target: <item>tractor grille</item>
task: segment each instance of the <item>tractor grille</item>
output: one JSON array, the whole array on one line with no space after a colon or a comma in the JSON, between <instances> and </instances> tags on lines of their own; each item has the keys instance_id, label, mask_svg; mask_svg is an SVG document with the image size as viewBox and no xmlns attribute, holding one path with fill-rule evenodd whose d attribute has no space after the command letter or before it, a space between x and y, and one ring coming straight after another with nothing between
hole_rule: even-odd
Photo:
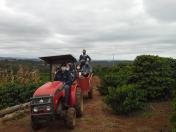
<instances>
[{"instance_id":1,"label":"tractor grille","mask_svg":"<svg viewBox=\"0 0 176 132\"><path fill-rule=\"evenodd\" d=\"M34 114L49 113L53 113L54 108L52 107L54 107L53 104L53 97L51 96L47 96L45 97L33 97L31 100L31 113Z\"/></svg>"},{"instance_id":2,"label":"tractor grille","mask_svg":"<svg viewBox=\"0 0 176 132\"><path fill-rule=\"evenodd\" d=\"M36 105L43 104L52 103L52 97L48 96L50 97L35 97L31 99L31 105Z\"/></svg>"}]
</instances>

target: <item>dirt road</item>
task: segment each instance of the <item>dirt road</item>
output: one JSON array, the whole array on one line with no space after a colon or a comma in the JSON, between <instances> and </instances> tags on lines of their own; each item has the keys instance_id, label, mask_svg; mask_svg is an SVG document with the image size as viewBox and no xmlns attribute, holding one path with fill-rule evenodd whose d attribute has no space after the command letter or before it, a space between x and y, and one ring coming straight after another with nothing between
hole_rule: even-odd
<instances>
[{"instance_id":1,"label":"dirt road","mask_svg":"<svg viewBox=\"0 0 176 132\"><path fill-rule=\"evenodd\" d=\"M82 118L78 118L76 128L73 130L69 130L65 128L63 121L57 121L48 126L45 127L38 131L39 132L167 132L169 131L171 127L169 119L172 111L171 110L170 104L168 102L154 103L150 104L150 106L146 111L139 114L128 116L124 116L116 115L103 103L102 99L103 97L99 95L98 91L96 89L94 93L94 98L91 100L85 100L84 111L84 115ZM30 125L30 116L28 115L23 118L15 121L12 121L8 122L5 124L0 124L0 132L30 132L32 131ZM95 84L99 83L99 82L98 78L95 78Z\"/></svg>"}]
</instances>

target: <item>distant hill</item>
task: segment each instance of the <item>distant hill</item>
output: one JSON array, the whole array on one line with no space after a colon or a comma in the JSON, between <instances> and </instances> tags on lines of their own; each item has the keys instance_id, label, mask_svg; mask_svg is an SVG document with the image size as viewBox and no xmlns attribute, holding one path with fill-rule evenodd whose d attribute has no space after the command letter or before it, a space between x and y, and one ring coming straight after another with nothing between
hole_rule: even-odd
<instances>
[{"instance_id":1,"label":"distant hill","mask_svg":"<svg viewBox=\"0 0 176 132\"><path fill-rule=\"evenodd\" d=\"M111 61L107 60L95 60L91 62L91 65L94 66L99 66L104 67L108 66L108 67L113 65L114 64L118 64L120 63L123 64L121 63L126 64L131 63L134 61L126 60L116 60L112 61L111 59ZM10 61L18 63L25 62L30 62L28 63L32 62L36 62L38 63L43 62L42 60L35 58L20 58L6 57L0 57L0 61L7 61L11 62Z\"/></svg>"},{"instance_id":2,"label":"distant hill","mask_svg":"<svg viewBox=\"0 0 176 132\"><path fill-rule=\"evenodd\" d=\"M7 57L0 57L0 61L4 60L11 61L17 61L22 60L29 61L27 60L32 61L40 61L40 59L32 58L21 58Z\"/></svg>"},{"instance_id":3,"label":"distant hill","mask_svg":"<svg viewBox=\"0 0 176 132\"><path fill-rule=\"evenodd\" d=\"M0 60L17 60L15 58L9 57L0 57Z\"/></svg>"},{"instance_id":4,"label":"distant hill","mask_svg":"<svg viewBox=\"0 0 176 132\"><path fill-rule=\"evenodd\" d=\"M113 61L103 60L95 60L97 61L92 61L91 64L93 66L106 66L104 67L108 66L108 67L113 65L116 64L129 64L133 62L134 61L126 60L117 60Z\"/></svg>"}]
</instances>

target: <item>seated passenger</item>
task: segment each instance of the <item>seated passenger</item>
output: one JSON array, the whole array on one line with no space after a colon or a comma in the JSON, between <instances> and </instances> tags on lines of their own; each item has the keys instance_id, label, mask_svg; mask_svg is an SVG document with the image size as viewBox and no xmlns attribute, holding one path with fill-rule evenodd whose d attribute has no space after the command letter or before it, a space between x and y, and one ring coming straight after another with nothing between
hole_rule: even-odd
<instances>
[{"instance_id":1,"label":"seated passenger","mask_svg":"<svg viewBox=\"0 0 176 132\"><path fill-rule=\"evenodd\" d=\"M72 83L72 78L69 72L70 71L65 70L67 69L66 64L62 64L61 66L61 70L58 70L55 76L54 81L59 81L64 82L65 95L66 93L65 98L64 105L67 106L68 106L69 99L70 95L70 87Z\"/></svg>"},{"instance_id":2,"label":"seated passenger","mask_svg":"<svg viewBox=\"0 0 176 132\"><path fill-rule=\"evenodd\" d=\"M67 72L68 70L72 78L72 82L74 82L76 78L76 72L74 68L73 69L73 64L72 63L68 63L67 66Z\"/></svg>"}]
</instances>

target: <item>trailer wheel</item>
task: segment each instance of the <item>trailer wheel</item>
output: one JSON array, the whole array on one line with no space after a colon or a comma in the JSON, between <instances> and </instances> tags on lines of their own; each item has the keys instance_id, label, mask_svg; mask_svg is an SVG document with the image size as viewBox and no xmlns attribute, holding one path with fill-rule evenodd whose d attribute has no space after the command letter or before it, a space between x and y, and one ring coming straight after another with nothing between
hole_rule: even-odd
<instances>
[{"instance_id":1,"label":"trailer wheel","mask_svg":"<svg viewBox=\"0 0 176 132\"><path fill-rule=\"evenodd\" d=\"M66 115L66 117L65 122L66 120L65 124L66 122L66 127L70 129L73 129L75 127L76 123L76 112L75 108L71 107L72 108L68 108Z\"/></svg>"},{"instance_id":2,"label":"trailer wheel","mask_svg":"<svg viewBox=\"0 0 176 132\"><path fill-rule=\"evenodd\" d=\"M88 93L88 98L92 99L93 97L93 89L92 87Z\"/></svg>"},{"instance_id":3,"label":"trailer wheel","mask_svg":"<svg viewBox=\"0 0 176 132\"><path fill-rule=\"evenodd\" d=\"M88 93L88 98L91 99L93 98L93 84L92 79L91 77L89 81L90 89Z\"/></svg>"},{"instance_id":4,"label":"trailer wheel","mask_svg":"<svg viewBox=\"0 0 176 132\"><path fill-rule=\"evenodd\" d=\"M77 88L76 95L77 99L76 112L76 116L78 117L82 117L83 113L83 95L80 88Z\"/></svg>"}]
</instances>

